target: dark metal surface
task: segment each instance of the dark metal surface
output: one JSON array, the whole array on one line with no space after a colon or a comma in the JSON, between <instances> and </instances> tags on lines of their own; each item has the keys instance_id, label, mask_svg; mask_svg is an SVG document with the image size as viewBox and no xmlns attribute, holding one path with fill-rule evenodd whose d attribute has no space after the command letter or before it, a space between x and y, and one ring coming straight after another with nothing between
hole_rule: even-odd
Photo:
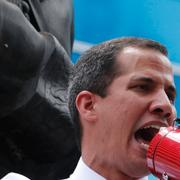
<instances>
[{"instance_id":1,"label":"dark metal surface","mask_svg":"<svg viewBox=\"0 0 180 180\"><path fill-rule=\"evenodd\" d=\"M64 178L71 174L75 166L79 157L79 152L75 143L74 129L70 118L67 106L67 91L69 75L72 69L72 65L67 51L71 51L69 47L71 43L70 37L69 26L66 26L66 20L71 13L65 12L65 17L60 18L61 23L58 26L62 28L62 37L57 35L53 36L53 28L50 34L38 31L22 12L19 7L7 1L1 0L0 3L0 91L0 142L1 146L0 151L0 177L4 176L8 172L15 172L20 173L34 180L50 180ZM68 0L61 1L53 0L37 2L40 3L48 3L53 5L49 10L53 15L53 7L58 5L58 9L61 14L65 10L70 11L72 7L64 8L67 4ZM29 2L27 3L34 5L36 1ZM40 8L47 10L43 4ZM45 24L44 29L50 30ZM52 18L52 16L47 13L47 17ZM42 18L37 18L38 23ZM57 27L54 27L57 32Z\"/></svg>"}]
</instances>

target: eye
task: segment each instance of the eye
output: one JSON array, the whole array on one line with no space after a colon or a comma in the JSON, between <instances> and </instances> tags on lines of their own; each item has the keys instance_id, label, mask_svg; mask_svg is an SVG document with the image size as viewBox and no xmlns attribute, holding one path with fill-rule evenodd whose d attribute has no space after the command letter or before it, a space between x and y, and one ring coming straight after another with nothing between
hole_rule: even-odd
<instances>
[{"instance_id":1,"label":"eye","mask_svg":"<svg viewBox=\"0 0 180 180\"><path fill-rule=\"evenodd\" d=\"M137 84L139 85L135 85L134 88L136 90L141 92L145 92L150 91L151 87L149 84Z\"/></svg>"},{"instance_id":2,"label":"eye","mask_svg":"<svg viewBox=\"0 0 180 180\"><path fill-rule=\"evenodd\" d=\"M175 95L173 93L169 92L167 92L167 95L172 105L173 104L175 103Z\"/></svg>"}]
</instances>

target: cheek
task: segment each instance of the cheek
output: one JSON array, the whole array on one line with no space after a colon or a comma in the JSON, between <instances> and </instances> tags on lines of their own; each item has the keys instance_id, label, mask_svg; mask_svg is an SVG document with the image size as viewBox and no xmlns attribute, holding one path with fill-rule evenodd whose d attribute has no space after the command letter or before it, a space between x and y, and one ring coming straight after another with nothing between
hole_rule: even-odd
<instances>
[{"instance_id":1,"label":"cheek","mask_svg":"<svg viewBox=\"0 0 180 180\"><path fill-rule=\"evenodd\" d=\"M102 120L101 125L102 123L102 127L106 126L108 127L112 127L114 130L117 129L117 132L116 132L118 135L118 131L123 134L127 133L127 131L131 130L137 122L138 121L139 121L141 117L147 108L146 105L147 104L143 98L138 97L124 94L123 96L117 96L110 99L107 99L99 104L98 107L98 118Z\"/></svg>"},{"instance_id":2,"label":"cheek","mask_svg":"<svg viewBox=\"0 0 180 180\"><path fill-rule=\"evenodd\" d=\"M169 124L171 127L174 123L174 121L177 117L177 112L175 106L173 106L172 111L172 116L170 122L169 120Z\"/></svg>"},{"instance_id":3,"label":"cheek","mask_svg":"<svg viewBox=\"0 0 180 180\"><path fill-rule=\"evenodd\" d=\"M135 98L126 98L124 102L123 104L122 102L121 108L122 114L123 114L128 118L132 119L133 117L135 118L142 115L144 112L145 114L146 108L147 110L148 105L145 101L145 99L137 97L133 97Z\"/></svg>"},{"instance_id":4,"label":"cheek","mask_svg":"<svg viewBox=\"0 0 180 180\"><path fill-rule=\"evenodd\" d=\"M173 115L175 119L177 116L177 112L175 106L173 106Z\"/></svg>"}]
</instances>

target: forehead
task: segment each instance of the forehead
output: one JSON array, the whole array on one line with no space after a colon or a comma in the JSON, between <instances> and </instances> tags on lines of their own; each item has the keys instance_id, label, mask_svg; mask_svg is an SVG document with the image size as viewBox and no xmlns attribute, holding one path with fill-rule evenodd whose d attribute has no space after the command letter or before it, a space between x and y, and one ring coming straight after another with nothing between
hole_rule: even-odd
<instances>
[{"instance_id":1,"label":"forehead","mask_svg":"<svg viewBox=\"0 0 180 180\"><path fill-rule=\"evenodd\" d=\"M168 58L164 55L158 51L150 49L142 49L138 48L128 47L121 51L117 56L117 63L118 63L122 73L124 74L137 71L155 71L161 73L169 74L169 75L173 76L173 73L172 66Z\"/></svg>"}]
</instances>

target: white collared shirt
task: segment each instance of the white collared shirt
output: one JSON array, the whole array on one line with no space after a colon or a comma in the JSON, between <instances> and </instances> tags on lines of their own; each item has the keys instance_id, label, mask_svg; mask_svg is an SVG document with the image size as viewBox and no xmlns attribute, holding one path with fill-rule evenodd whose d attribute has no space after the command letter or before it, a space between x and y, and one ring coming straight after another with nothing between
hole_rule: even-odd
<instances>
[{"instance_id":1,"label":"white collared shirt","mask_svg":"<svg viewBox=\"0 0 180 180\"><path fill-rule=\"evenodd\" d=\"M31 180L26 177L22 175L15 173L10 173L8 174L0 180Z\"/></svg>"},{"instance_id":2,"label":"white collared shirt","mask_svg":"<svg viewBox=\"0 0 180 180\"><path fill-rule=\"evenodd\" d=\"M66 180L106 180L106 179L87 166L83 161L81 157L80 159L75 170L71 176L67 179L63 179ZM148 180L148 179L147 175L146 177L139 179L140 180Z\"/></svg>"},{"instance_id":3,"label":"white collared shirt","mask_svg":"<svg viewBox=\"0 0 180 180\"><path fill-rule=\"evenodd\" d=\"M83 161L81 157L80 159L75 170L71 176L67 179L65 180L105 180L105 178L98 174L93 170L88 167Z\"/></svg>"}]
</instances>

